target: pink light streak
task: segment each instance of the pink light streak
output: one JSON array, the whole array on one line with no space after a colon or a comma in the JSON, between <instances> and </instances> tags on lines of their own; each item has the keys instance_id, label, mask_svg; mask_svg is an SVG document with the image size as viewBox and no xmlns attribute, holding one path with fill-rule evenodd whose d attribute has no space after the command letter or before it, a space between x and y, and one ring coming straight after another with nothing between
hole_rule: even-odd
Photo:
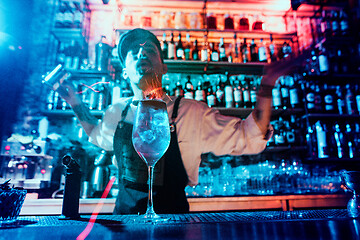
<instances>
[{"instance_id":1,"label":"pink light streak","mask_svg":"<svg viewBox=\"0 0 360 240\"><path fill-rule=\"evenodd\" d=\"M104 203L103 199L107 199L106 198L113 184L116 179L115 175L114 177L111 178L106 187L101 197L94 210L86 227L79 235L76 239L77 240L84 240L90 233L92 229L98 215Z\"/></svg>"}]
</instances>

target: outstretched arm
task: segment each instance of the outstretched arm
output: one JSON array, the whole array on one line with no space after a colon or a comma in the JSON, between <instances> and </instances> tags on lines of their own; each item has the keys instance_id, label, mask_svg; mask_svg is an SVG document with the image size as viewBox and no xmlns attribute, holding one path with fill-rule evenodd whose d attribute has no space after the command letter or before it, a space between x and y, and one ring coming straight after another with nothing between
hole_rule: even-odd
<instances>
[{"instance_id":1,"label":"outstretched arm","mask_svg":"<svg viewBox=\"0 0 360 240\"><path fill-rule=\"evenodd\" d=\"M57 91L58 91L60 95L72 108L80 123L84 129L87 135L90 136L91 131L92 131L97 124L98 122L97 118L92 115L89 110L82 101L73 84L69 82L63 82L65 83L61 84Z\"/></svg>"},{"instance_id":2,"label":"outstretched arm","mask_svg":"<svg viewBox=\"0 0 360 240\"><path fill-rule=\"evenodd\" d=\"M300 66L305 59L308 54L308 51L306 51L297 57L289 57L281 61L270 64L265 66L264 73L257 95L257 102L255 107L253 113L254 118L258 126L265 136L266 132L267 133L270 122L272 105L272 90L276 83L277 79L281 76L291 73L296 68Z\"/></svg>"}]
</instances>

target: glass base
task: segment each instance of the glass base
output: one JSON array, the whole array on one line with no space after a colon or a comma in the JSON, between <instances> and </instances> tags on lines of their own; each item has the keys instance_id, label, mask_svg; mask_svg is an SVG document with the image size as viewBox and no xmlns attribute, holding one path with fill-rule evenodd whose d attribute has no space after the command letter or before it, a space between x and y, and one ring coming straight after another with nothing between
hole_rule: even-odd
<instances>
[{"instance_id":1,"label":"glass base","mask_svg":"<svg viewBox=\"0 0 360 240\"><path fill-rule=\"evenodd\" d=\"M157 223L166 222L170 220L170 218L161 216L155 213L145 213L145 214L137 216L134 219L134 223Z\"/></svg>"}]
</instances>

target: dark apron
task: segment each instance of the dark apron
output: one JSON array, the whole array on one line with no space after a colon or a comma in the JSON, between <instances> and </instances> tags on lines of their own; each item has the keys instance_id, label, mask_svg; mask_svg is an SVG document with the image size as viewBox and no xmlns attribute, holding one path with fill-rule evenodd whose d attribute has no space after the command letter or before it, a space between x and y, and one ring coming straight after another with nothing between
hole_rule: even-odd
<instances>
[{"instance_id":1,"label":"dark apron","mask_svg":"<svg viewBox=\"0 0 360 240\"><path fill-rule=\"evenodd\" d=\"M130 107L131 101L129 101L122 113L122 115L114 135L114 152L118 163L119 175L119 190L114 211L114 214L142 214L146 211L148 196L148 183L147 185L148 176L147 167L144 161L139 157L134 148L132 142L132 131L133 125L125 122L126 115ZM188 182L188 177L183 164L181 157L177 139L175 120L181 98L177 98L174 104L174 108L172 116L172 121L170 125L171 133L171 141L168 149L162 158L156 164L154 170L153 201L154 203L154 209L156 213L185 213L189 212L189 205L187 201L184 189Z\"/></svg>"}]
</instances>

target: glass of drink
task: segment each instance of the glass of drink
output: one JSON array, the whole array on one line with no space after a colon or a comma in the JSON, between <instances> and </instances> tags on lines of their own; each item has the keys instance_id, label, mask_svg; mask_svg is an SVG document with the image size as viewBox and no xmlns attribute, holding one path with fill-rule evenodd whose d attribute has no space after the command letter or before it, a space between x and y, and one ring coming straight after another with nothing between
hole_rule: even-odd
<instances>
[{"instance_id":1,"label":"glass of drink","mask_svg":"<svg viewBox=\"0 0 360 240\"><path fill-rule=\"evenodd\" d=\"M141 100L138 105L133 127L132 138L133 145L138 154L145 162L148 168L148 179L149 187L147 209L145 214L139 217L146 222L152 222L164 221L169 220L161 217L155 213L153 206L153 197L152 193L153 181L153 173L154 167L158 160L163 156L170 144L170 131L168 115L165 101L153 99L154 100Z\"/></svg>"}]
</instances>

